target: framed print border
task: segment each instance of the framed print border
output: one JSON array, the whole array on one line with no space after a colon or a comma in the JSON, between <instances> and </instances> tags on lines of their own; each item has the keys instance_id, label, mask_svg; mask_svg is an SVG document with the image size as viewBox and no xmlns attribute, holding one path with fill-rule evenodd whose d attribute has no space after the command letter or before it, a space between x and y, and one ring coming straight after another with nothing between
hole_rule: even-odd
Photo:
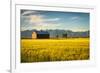
<instances>
[{"instance_id":1,"label":"framed print border","mask_svg":"<svg viewBox=\"0 0 100 73\"><path fill-rule=\"evenodd\" d=\"M15 7L12 7L11 12L11 51L10 49L11 53L11 71L12 73L17 72L23 71L22 72L25 70L26 71L34 71L32 70L36 71L39 70L54 69L72 68L78 67L82 66L80 67L94 66L95 64L95 46L94 42L96 41L95 36L95 13L94 15L95 11L95 8L93 7L87 7L83 6L85 7L78 6L78 7L75 5L64 6L62 5L63 6L57 5L58 6L51 5L49 6L48 4L48 6L44 4L45 5L32 4L34 5L30 4L15 4L11 5ZM20 36L19 38L20 34L20 9L26 9L41 10L57 11L65 11L65 12L69 11L76 12L74 11L79 12L89 12L90 14L90 48L94 48L90 50L90 60L86 61L88 60L81 61L83 60L79 61L69 61L53 62L47 62L35 63L21 64L20 62L20 45L19 40L20 42ZM19 49L15 49L18 48L19 48Z\"/></svg>"}]
</instances>

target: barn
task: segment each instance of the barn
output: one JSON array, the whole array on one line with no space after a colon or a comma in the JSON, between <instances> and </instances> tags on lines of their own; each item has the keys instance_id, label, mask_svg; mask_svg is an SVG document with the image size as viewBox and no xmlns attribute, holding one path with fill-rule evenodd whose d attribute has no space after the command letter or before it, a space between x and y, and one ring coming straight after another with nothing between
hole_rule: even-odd
<instances>
[{"instance_id":1,"label":"barn","mask_svg":"<svg viewBox=\"0 0 100 73\"><path fill-rule=\"evenodd\" d=\"M33 32L32 33L32 39L48 39L50 35L49 34L47 31L35 31Z\"/></svg>"}]
</instances>

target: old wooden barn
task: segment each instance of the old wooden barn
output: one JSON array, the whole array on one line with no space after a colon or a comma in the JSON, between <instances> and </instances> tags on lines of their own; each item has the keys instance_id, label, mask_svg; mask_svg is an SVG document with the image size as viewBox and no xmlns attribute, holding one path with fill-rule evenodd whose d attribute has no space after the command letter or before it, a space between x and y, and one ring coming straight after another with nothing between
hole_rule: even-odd
<instances>
[{"instance_id":1,"label":"old wooden barn","mask_svg":"<svg viewBox=\"0 0 100 73\"><path fill-rule=\"evenodd\" d=\"M49 34L47 31L35 31L33 32L32 33L32 39L48 39L50 35Z\"/></svg>"}]
</instances>

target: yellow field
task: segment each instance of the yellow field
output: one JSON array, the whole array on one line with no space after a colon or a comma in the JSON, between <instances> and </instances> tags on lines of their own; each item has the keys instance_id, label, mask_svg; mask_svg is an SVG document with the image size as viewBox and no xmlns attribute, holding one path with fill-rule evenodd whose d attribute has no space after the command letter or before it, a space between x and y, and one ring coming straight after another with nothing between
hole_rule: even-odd
<instances>
[{"instance_id":1,"label":"yellow field","mask_svg":"<svg viewBox=\"0 0 100 73\"><path fill-rule=\"evenodd\" d=\"M70 38L66 39L21 39L21 61L22 63L29 62L29 63L32 62L39 62L54 61L61 61L76 60L88 60L89 58L89 38Z\"/></svg>"}]
</instances>

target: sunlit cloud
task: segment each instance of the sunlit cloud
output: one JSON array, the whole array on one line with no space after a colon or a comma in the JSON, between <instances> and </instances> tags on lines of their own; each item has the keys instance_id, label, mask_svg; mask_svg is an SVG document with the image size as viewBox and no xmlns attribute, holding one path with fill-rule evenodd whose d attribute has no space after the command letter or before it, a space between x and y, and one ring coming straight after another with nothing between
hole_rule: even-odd
<instances>
[{"instance_id":1,"label":"sunlit cloud","mask_svg":"<svg viewBox=\"0 0 100 73\"><path fill-rule=\"evenodd\" d=\"M35 29L40 30L42 28L43 29L47 29L51 28L52 29L57 29L55 28L61 25L57 22L58 20L59 22L60 18L51 18L53 19L49 18L45 18L45 16L39 14L35 14L30 11L28 12L29 11L25 12L24 12L21 17L22 22L21 20L22 23L21 24L23 25L21 29ZM33 13L30 15L28 15L28 13ZM27 15L26 16L26 14L27 14Z\"/></svg>"},{"instance_id":2,"label":"sunlit cloud","mask_svg":"<svg viewBox=\"0 0 100 73\"><path fill-rule=\"evenodd\" d=\"M36 29L40 30L38 29L66 29L71 30L69 29L74 30L80 30L78 29L83 30L88 30L89 28L89 17L88 19L89 15L90 14L83 14L85 13L79 14L81 13L77 14L79 13L70 13L72 12L68 13L67 12L65 13L53 12L51 12L47 11L49 12L41 11L27 10L22 10L21 13L21 29L24 30L22 29L27 30Z\"/></svg>"},{"instance_id":3,"label":"sunlit cloud","mask_svg":"<svg viewBox=\"0 0 100 73\"><path fill-rule=\"evenodd\" d=\"M32 15L31 17L30 15L30 23L36 23L34 24L42 23L43 22L43 18L40 16L36 15Z\"/></svg>"},{"instance_id":4,"label":"sunlit cloud","mask_svg":"<svg viewBox=\"0 0 100 73\"><path fill-rule=\"evenodd\" d=\"M61 19L59 18L55 18L49 19L51 18L47 19L44 17L40 15L33 15L31 16L30 17L29 23L34 25L37 26L49 26L49 27L53 25L54 26L55 26L59 23L56 22L55 24L55 21L59 21Z\"/></svg>"},{"instance_id":5,"label":"sunlit cloud","mask_svg":"<svg viewBox=\"0 0 100 73\"><path fill-rule=\"evenodd\" d=\"M48 18L48 19L40 15L33 15L31 16L30 17L30 22L35 22L33 23L38 22L36 23L41 22L50 22L59 21L61 19L59 18L51 18L53 19Z\"/></svg>"}]
</instances>

